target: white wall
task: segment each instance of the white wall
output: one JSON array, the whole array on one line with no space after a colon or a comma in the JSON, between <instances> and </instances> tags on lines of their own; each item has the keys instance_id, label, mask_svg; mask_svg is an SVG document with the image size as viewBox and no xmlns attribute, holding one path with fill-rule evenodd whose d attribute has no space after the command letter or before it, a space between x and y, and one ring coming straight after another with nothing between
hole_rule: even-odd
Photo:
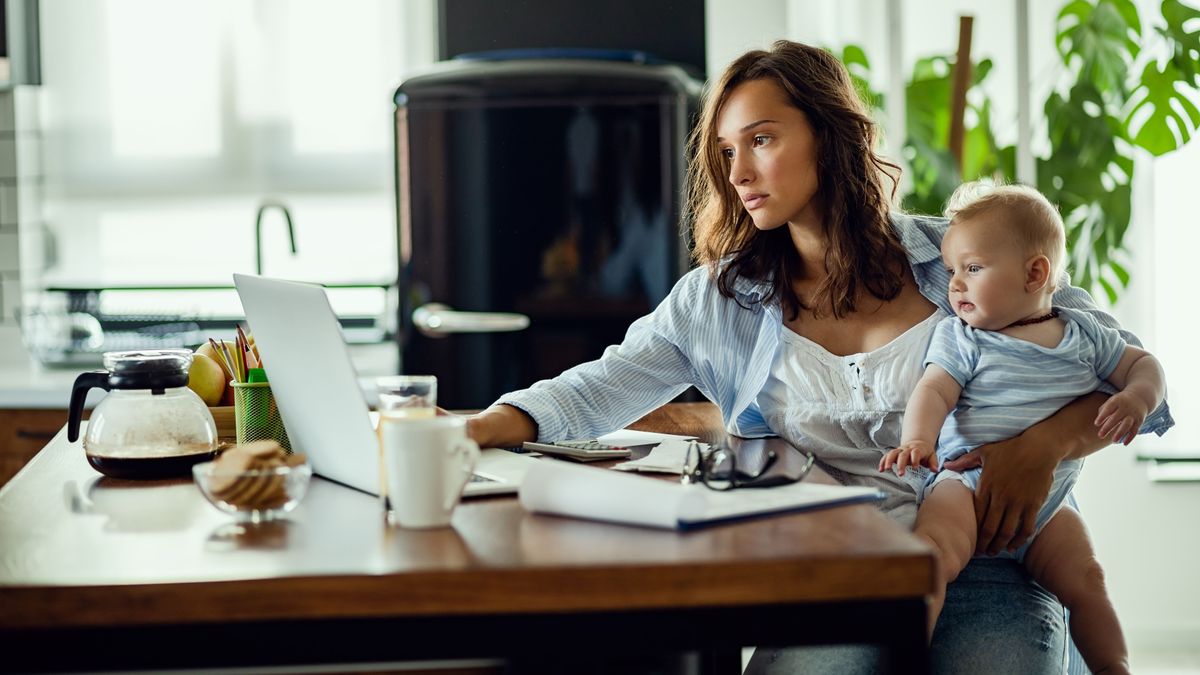
<instances>
[{"instance_id":1,"label":"white wall","mask_svg":"<svg viewBox=\"0 0 1200 675\"><path fill-rule=\"evenodd\" d=\"M1110 591L1132 645L1143 648L1200 645L1200 575L1195 572L1200 557L1200 538L1190 516L1200 508L1200 484L1166 485L1149 483L1144 465L1135 461L1137 448L1155 444L1140 440L1131 447L1111 447L1090 458L1076 493L1109 577ZM1179 154L1139 165L1138 199L1130 235L1134 258L1134 282L1115 313L1155 351L1161 351L1170 381L1175 417L1189 423L1194 399L1191 374L1194 334L1177 318L1189 309L1168 301L1168 294L1181 298L1188 282L1183 275L1195 267L1195 251L1200 250L1200 235L1194 234L1194 177L1200 174L1200 140ZM708 54L710 77L746 48L767 46L777 38L788 38L836 48L851 42L865 46L872 61L875 87L886 90L888 27L885 20L887 0L844 0L835 4L813 0L708 0ZM906 75L916 57L955 51L959 13L975 16L972 54L976 59L988 55L996 63L989 80L999 140L1010 143L1016 138L1015 1L953 0L901 2L901 47ZM1040 105L1060 72L1054 47L1054 20L1063 2L1030 2L1034 120L1041 120ZM1194 435L1177 429L1164 440L1187 444ZM1144 24L1158 3L1139 2Z\"/></svg>"}]
</instances>

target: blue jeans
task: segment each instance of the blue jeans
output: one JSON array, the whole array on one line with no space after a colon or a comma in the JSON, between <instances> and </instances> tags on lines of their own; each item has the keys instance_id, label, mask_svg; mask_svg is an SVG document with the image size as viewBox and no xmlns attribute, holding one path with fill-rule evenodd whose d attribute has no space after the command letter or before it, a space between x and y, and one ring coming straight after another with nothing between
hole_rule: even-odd
<instances>
[{"instance_id":1,"label":"blue jeans","mask_svg":"<svg viewBox=\"0 0 1200 675\"><path fill-rule=\"evenodd\" d=\"M931 648L933 673L1020 673L1032 675L1040 673L1063 673L1068 645L1063 607L1054 596L1037 585L1016 561L1002 559L974 559L948 588L945 605L937 624ZM875 646L846 645L842 646L787 648L758 647L745 672L749 675L785 673L879 673L879 651Z\"/></svg>"}]
</instances>

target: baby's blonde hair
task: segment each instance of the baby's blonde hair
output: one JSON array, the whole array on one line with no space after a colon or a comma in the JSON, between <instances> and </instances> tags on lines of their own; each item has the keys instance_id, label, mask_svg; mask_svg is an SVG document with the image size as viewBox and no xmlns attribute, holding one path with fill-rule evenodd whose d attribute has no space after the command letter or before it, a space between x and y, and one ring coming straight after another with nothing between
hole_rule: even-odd
<instances>
[{"instance_id":1,"label":"baby's blonde hair","mask_svg":"<svg viewBox=\"0 0 1200 675\"><path fill-rule=\"evenodd\" d=\"M1051 264L1047 289L1053 293L1066 262L1065 229L1060 214L1047 198L1034 188L1018 184L998 185L986 180L967 182L958 187L949 199L945 212L951 225L987 215L1001 215L1008 233L1025 256L1045 255Z\"/></svg>"}]
</instances>

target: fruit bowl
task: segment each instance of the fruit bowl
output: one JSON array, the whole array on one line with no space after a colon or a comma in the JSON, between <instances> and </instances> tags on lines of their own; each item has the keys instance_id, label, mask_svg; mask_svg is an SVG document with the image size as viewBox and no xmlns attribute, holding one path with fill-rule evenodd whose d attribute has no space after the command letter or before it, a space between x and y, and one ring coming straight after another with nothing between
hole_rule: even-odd
<instances>
[{"instance_id":1,"label":"fruit bowl","mask_svg":"<svg viewBox=\"0 0 1200 675\"><path fill-rule=\"evenodd\" d=\"M242 521L257 522L275 519L281 517L295 508L306 493L312 475L311 466L306 463L265 468L236 469L222 466L220 462L209 461L193 466L193 478L205 498L219 510L235 516Z\"/></svg>"}]
</instances>

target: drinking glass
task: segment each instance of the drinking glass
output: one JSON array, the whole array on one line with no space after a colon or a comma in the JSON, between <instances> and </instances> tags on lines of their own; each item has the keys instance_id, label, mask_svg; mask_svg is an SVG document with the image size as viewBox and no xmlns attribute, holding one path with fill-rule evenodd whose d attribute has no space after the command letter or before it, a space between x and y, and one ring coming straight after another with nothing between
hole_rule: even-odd
<instances>
[{"instance_id":1,"label":"drinking glass","mask_svg":"<svg viewBox=\"0 0 1200 675\"><path fill-rule=\"evenodd\" d=\"M406 419L434 417L436 413L437 378L431 375L398 375L378 378L375 380L379 402L378 408L381 416L391 419Z\"/></svg>"},{"instance_id":2,"label":"drinking glass","mask_svg":"<svg viewBox=\"0 0 1200 675\"><path fill-rule=\"evenodd\" d=\"M393 510L388 494L388 483L384 450L385 429L386 425L403 423L408 420L432 418L436 416L436 402L437 380L435 375L398 375L376 378L375 383L379 402L378 411L380 415L377 431L379 450L380 497L385 517Z\"/></svg>"}]
</instances>

